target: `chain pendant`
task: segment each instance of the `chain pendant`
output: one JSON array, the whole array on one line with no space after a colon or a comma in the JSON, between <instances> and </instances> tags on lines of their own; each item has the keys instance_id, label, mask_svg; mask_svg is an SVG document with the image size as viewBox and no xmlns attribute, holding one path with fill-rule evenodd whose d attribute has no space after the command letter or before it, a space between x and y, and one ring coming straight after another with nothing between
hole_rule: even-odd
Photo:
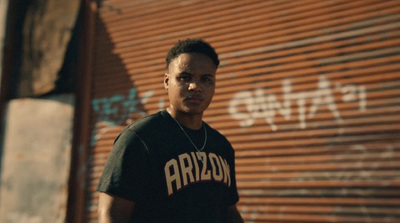
<instances>
[{"instance_id":1,"label":"chain pendant","mask_svg":"<svg viewBox=\"0 0 400 223\"><path fill-rule=\"evenodd\" d=\"M196 152L198 153L198 158L199 156L201 161L204 165L203 159L200 153L200 151Z\"/></svg>"},{"instance_id":2,"label":"chain pendant","mask_svg":"<svg viewBox=\"0 0 400 223\"><path fill-rule=\"evenodd\" d=\"M202 126L204 130L204 137L205 137L203 145L201 149L198 149L197 147L186 132L177 120L174 118L168 113L170 116L177 124L187 138L197 151L198 155L198 158L199 156L202 163L204 162L202 156L200 154L201 151L203 151L206 145L207 141L207 131L205 126L203 122L202 125Z\"/></svg>"}]
</instances>

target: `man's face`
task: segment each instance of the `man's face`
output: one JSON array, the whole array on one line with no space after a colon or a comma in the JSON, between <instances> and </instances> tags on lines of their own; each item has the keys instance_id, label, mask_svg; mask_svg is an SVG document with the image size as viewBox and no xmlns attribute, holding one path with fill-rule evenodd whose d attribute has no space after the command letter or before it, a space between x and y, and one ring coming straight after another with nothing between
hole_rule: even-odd
<instances>
[{"instance_id":1,"label":"man's face","mask_svg":"<svg viewBox=\"0 0 400 223\"><path fill-rule=\"evenodd\" d=\"M202 54L194 53L189 54L180 54L177 58L173 59L169 65L168 70L164 77L164 85L168 92L170 103L170 108L179 113L184 113L192 115L202 114L208 107L211 101L215 91L215 81L216 67L213 62L209 57Z\"/></svg>"}]
</instances>

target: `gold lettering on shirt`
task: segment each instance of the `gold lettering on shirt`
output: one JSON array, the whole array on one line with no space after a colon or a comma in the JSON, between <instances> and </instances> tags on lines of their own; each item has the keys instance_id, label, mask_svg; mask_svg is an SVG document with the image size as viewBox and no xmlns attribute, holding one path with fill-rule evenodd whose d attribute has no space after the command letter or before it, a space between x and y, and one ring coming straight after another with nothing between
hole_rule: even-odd
<instances>
[{"instance_id":1,"label":"gold lettering on shirt","mask_svg":"<svg viewBox=\"0 0 400 223\"><path fill-rule=\"evenodd\" d=\"M231 185L231 173L230 167L228 163L225 159L218 155L214 153L198 152L193 152L189 153L183 153L178 156L178 159L172 159L167 162L164 168L165 175L166 181L166 185L169 196L180 190L184 187L186 187L192 184L209 181L220 182L230 187Z\"/></svg>"},{"instance_id":2,"label":"gold lettering on shirt","mask_svg":"<svg viewBox=\"0 0 400 223\"><path fill-rule=\"evenodd\" d=\"M196 182L195 181L192 170L193 170L193 166L189 154L185 153L180 155L179 154L179 158L181 170L181 174L183 181L183 185L184 187L188 185L188 179L187 179L189 176L190 183Z\"/></svg>"},{"instance_id":3,"label":"gold lettering on shirt","mask_svg":"<svg viewBox=\"0 0 400 223\"><path fill-rule=\"evenodd\" d=\"M173 186L172 184L175 180L176 186L176 190L177 190L181 189L182 185L181 184L181 179L178 164L177 160L173 159L171 159L171 160L167 162L164 169L166 178L166 182L168 190L168 195L174 194L173 193ZM173 172L171 175L171 166L173 168Z\"/></svg>"},{"instance_id":4,"label":"gold lettering on shirt","mask_svg":"<svg viewBox=\"0 0 400 223\"><path fill-rule=\"evenodd\" d=\"M213 153L210 153L209 156L210 162L212 167L212 171L214 180L218 181L222 181L223 177L223 172L222 170L220 161L217 155ZM215 167L219 166L218 167L218 168Z\"/></svg>"},{"instance_id":5,"label":"gold lettering on shirt","mask_svg":"<svg viewBox=\"0 0 400 223\"><path fill-rule=\"evenodd\" d=\"M201 157L203 161L203 167L201 173L201 180L203 181L207 181L211 180L211 171L207 169L207 154L205 152L202 152L198 153Z\"/></svg>"},{"instance_id":6,"label":"gold lettering on shirt","mask_svg":"<svg viewBox=\"0 0 400 223\"><path fill-rule=\"evenodd\" d=\"M195 152L191 152L192 160L193 158L193 163L195 167L195 170L196 182L199 181L199 169L198 162L197 162L199 158L197 157L196 159L196 154Z\"/></svg>"},{"instance_id":7,"label":"gold lettering on shirt","mask_svg":"<svg viewBox=\"0 0 400 223\"><path fill-rule=\"evenodd\" d=\"M225 183L229 186L231 185L230 168L226 160L225 160L221 157L219 157L221 162L224 174L224 183Z\"/></svg>"}]
</instances>

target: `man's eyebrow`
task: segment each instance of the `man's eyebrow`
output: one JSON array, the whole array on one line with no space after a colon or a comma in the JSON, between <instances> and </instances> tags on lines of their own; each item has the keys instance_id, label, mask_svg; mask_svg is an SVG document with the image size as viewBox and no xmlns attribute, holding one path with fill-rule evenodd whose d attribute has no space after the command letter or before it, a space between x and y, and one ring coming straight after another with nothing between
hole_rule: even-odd
<instances>
[{"instance_id":1,"label":"man's eyebrow","mask_svg":"<svg viewBox=\"0 0 400 223\"><path fill-rule=\"evenodd\" d=\"M191 73L186 71L183 71L178 74L182 75L193 75Z\"/></svg>"},{"instance_id":2,"label":"man's eyebrow","mask_svg":"<svg viewBox=\"0 0 400 223\"><path fill-rule=\"evenodd\" d=\"M205 76L213 76L211 77L216 76L214 74L206 73L202 75Z\"/></svg>"},{"instance_id":3,"label":"man's eyebrow","mask_svg":"<svg viewBox=\"0 0 400 223\"><path fill-rule=\"evenodd\" d=\"M193 74L187 71L183 71L178 74L180 75L193 75ZM215 75L208 73L204 73L206 74L201 74L201 76L203 76L214 77Z\"/></svg>"}]
</instances>

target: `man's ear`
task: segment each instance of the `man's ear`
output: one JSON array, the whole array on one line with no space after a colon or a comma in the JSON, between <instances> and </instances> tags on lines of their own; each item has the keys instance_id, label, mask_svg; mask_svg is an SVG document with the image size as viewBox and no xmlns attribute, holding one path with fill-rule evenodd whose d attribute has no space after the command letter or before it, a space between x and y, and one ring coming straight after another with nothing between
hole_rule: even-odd
<instances>
[{"instance_id":1,"label":"man's ear","mask_svg":"<svg viewBox=\"0 0 400 223\"><path fill-rule=\"evenodd\" d=\"M166 73L164 75L164 88L167 89L168 89L169 83L169 75L170 74Z\"/></svg>"}]
</instances>

